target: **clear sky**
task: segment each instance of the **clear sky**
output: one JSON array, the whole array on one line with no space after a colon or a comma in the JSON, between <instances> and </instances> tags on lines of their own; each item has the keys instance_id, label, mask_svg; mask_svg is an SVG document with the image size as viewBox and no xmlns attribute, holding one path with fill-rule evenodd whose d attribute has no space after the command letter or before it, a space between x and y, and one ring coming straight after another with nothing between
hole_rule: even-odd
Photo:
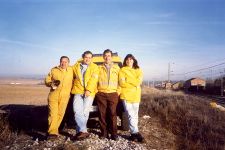
<instances>
[{"instance_id":1,"label":"clear sky","mask_svg":"<svg viewBox=\"0 0 225 150\"><path fill-rule=\"evenodd\" d=\"M144 78L149 79L166 78L168 63L171 62L171 70L176 74L191 71L203 67L203 64L213 62L225 60L225 0L32 0L0 0L0 54L1 58L0 69L0 75L46 75L52 67L58 65L60 56L65 55L69 56L73 65L85 50L90 50L94 53L102 53L104 49L108 48L118 53L123 58L130 52L138 59L140 65L144 72Z\"/></svg>"}]
</instances>

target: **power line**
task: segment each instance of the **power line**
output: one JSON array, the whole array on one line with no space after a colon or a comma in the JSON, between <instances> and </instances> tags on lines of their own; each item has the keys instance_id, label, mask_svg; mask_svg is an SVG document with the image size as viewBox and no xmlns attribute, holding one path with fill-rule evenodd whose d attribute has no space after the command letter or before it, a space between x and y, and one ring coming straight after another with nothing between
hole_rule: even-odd
<instances>
[{"instance_id":1,"label":"power line","mask_svg":"<svg viewBox=\"0 0 225 150\"><path fill-rule=\"evenodd\" d=\"M210 64L223 61L225 60L225 58L220 59L218 61L218 59L213 61L209 61L199 65L192 66L193 69L194 68L207 65L208 64ZM187 68L191 68L192 67L187 67Z\"/></svg>"},{"instance_id":2,"label":"power line","mask_svg":"<svg viewBox=\"0 0 225 150\"><path fill-rule=\"evenodd\" d=\"M225 65L225 62L222 63L208 67L203 68L196 70L184 73L186 74L193 73L191 72L196 72L209 69L219 66L223 65L224 63Z\"/></svg>"},{"instance_id":3,"label":"power line","mask_svg":"<svg viewBox=\"0 0 225 150\"><path fill-rule=\"evenodd\" d=\"M203 68L202 68L195 70L183 73L177 74L172 74L175 75L184 75L192 73L201 71L213 68L219 66L223 65L224 63L225 65L225 62L211 66Z\"/></svg>"}]
</instances>

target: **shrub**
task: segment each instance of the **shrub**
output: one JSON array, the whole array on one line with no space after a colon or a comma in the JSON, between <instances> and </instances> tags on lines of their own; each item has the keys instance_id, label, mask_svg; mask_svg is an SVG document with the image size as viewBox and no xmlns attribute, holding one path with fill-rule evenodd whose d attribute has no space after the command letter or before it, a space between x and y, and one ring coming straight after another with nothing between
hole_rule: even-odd
<instances>
[{"instance_id":1,"label":"shrub","mask_svg":"<svg viewBox=\"0 0 225 150\"><path fill-rule=\"evenodd\" d=\"M177 148L180 149L224 149L225 143L225 113L214 109L209 106L209 102L201 98L193 96L186 95L180 92L179 93L173 92L160 91L155 89L148 90L143 90L142 101L140 108L140 114L146 114L157 117L160 117L162 126L166 128L172 132L177 136Z\"/></svg>"}]
</instances>

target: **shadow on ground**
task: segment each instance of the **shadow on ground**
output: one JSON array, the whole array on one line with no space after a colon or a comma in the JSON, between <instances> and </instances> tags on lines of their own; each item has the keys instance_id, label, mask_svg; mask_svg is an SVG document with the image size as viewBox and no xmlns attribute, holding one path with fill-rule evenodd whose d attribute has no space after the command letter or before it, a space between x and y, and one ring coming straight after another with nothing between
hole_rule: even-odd
<instances>
[{"instance_id":1,"label":"shadow on ground","mask_svg":"<svg viewBox=\"0 0 225 150\"><path fill-rule=\"evenodd\" d=\"M0 110L2 110L7 113L6 114L6 120L4 126L7 124L12 132L19 134L26 134L30 136L35 140L37 138L40 140L45 140L48 126L48 106L46 105L41 106L29 105L10 104L8 105L2 105L0 106ZM75 125L74 116L72 105L72 101L73 97L71 95L64 118L60 126L59 130L62 135L70 137L73 136L66 132L64 132L64 129L68 129L69 128L75 129L76 123ZM88 125L87 123L88 128L99 128L99 124L97 120L93 118L88 120Z\"/></svg>"},{"instance_id":2,"label":"shadow on ground","mask_svg":"<svg viewBox=\"0 0 225 150\"><path fill-rule=\"evenodd\" d=\"M44 141L45 135L43 134L37 134L40 133L45 133L47 130L47 118L48 110L47 106L43 106L25 105L18 105L12 104L10 105L4 105L0 106L0 109L6 111L7 113L7 118L10 129L10 130L19 134L21 133L25 133L35 138L43 139Z\"/></svg>"}]
</instances>

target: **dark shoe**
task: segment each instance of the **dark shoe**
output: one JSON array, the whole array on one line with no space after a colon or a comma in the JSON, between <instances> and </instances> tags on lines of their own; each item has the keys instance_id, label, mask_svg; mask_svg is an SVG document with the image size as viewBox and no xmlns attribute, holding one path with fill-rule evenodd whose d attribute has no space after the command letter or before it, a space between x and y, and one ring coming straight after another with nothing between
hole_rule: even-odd
<instances>
[{"instance_id":1,"label":"dark shoe","mask_svg":"<svg viewBox=\"0 0 225 150\"><path fill-rule=\"evenodd\" d=\"M137 137L138 142L142 142L140 143L144 142L144 140L143 136L139 133L138 132Z\"/></svg>"},{"instance_id":2,"label":"dark shoe","mask_svg":"<svg viewBox=\"0 0 225 150\"><path fill-rule=\"evenodd\" d=\"M76 135L75 139L78 140L82 140L89 137L90 134L86 132L80 132Z\"/></svg>"},{"instance_id":3,"label":"dark shoe","mask_svg":"<svg viewBox=\"0 0 225 150\"><path fill-rule=\"evenodd\" d=\"M109 137L106 135L100 135L99 139L100 138L101 139L105 139Z\"/></svg>"},{"instance_id":4,"label":"dark shoe","mask_svg":"<svg viewBox=\"0 0 225 150\"><path fill-rule=\"evenodd\" d=\"M47 140L54 140L58 138L58 135L52 134L50 134L47 136Z\"/></svg>"},{"instance_id":5,"label":"dark shoe","mask_svg":"<svg viewBox=\"0 0 225 150\"><path fill-rule=\"evenodd\" d=\"M102 139L106 139L108 137L106 136L101 136L98 138Z\"/></svg>"},{"instance_id":6,"label":"dark shoe","mask_svg":"<svg viewBox=\"0 0 225 150\"><path fill-rule=\"evenodd\" d=\"M129 138L130 141L135 141L136 139L136 134L131 134L131 136Z\"/></svg>"},{"instance_id":7,"label":"dark shoe","mask_svg":"<svg viewBox=\"0 0 225 150\"><path fill-rule=\"evenodd\" d=\"M109 136L107 132L103 133L102 133L99 138L102 139L110 138L109 137Z\"/></svg>"},{"instance_id":8,"label":"dark shoe","mask_svg":"<svg viewBox=\"0 0 225 150\"><path fill-rule=\"evenodd\" d=\"M143 136L139 133L133 133L135 134L131 134L130 139L132 141L141 142L141 144L144 140Z\"/></svg>"},{"instance_id":9,"label":"dark shoe","mask_svg":"<svg viewBox=\"0 0 225 150\"><path fill-rule=\"evenodd\" d=\"M118 141L118 136L116 135L112 135L111 138L112 140L117 141Z\"/></svg>"}]
</instances>

